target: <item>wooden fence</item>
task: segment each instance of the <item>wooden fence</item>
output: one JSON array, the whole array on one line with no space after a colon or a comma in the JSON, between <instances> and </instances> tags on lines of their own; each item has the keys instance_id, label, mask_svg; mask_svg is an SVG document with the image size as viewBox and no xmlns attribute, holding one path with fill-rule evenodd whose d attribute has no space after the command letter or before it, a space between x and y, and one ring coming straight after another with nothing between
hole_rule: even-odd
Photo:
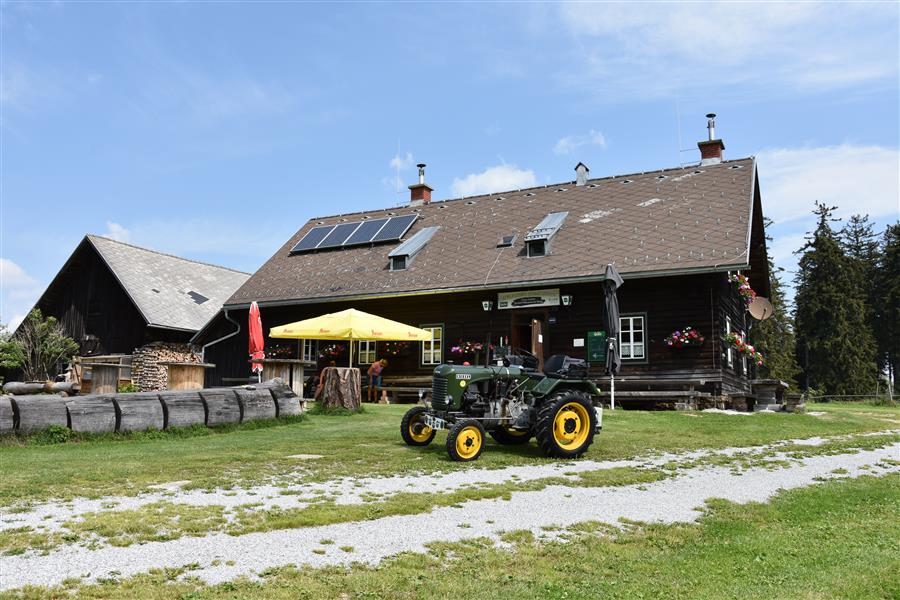
<instances>
[{"instance_id":1,"label":"wooden fence","mask_svg":"<svg viewBox=\"0 0 900 600\"><path fill-rule=\"evenodd\" d=\"M33 395L0 395L0 434L36 432L55 425L69 428L77 432L102 433L168 429L172 427L187 427L200 424L211 426L300 414L300 398L280 378L259 384L230 388L216 388L188 391L170 391L90 395L69 397L45 394Z\"/></svg>"}]
</instances>

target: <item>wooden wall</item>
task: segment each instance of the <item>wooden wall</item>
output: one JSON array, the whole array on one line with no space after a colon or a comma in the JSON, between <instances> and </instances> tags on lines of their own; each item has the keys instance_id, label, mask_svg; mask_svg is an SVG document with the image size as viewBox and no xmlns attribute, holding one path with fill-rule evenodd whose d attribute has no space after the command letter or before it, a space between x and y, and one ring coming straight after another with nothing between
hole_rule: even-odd
<instances>
[{"instance_id":1,"label":"wooden wall","mask_svg":"<svg viewBox=\"0 0 900 600\"><path fill-rule=\"evenodd\" d=\"M647 361L625 361L620 375L624 377L646 377L680 379L701 378L710 382L710 390L717 392L723 384L729 389L744 389L746 380L738 372L726 373L723 367L721 335L725 312L732 314L734 326L743 327L741 306L724 273L627 280L618 293L621 314L642 313L647 315ZM489 334L495 344L500 336L512 335L513 319L527 320L532 315L544 321L544 355L565 354L585 359L587 348L574 346L574 339L586 339L588 331L602 329L603 298L600 284L560 286L560 293L574 296L573 305L546 308L497 310L497 291L479 291L362 301L261 308L264 332L275 326L352 307L413 325L443 324L445 334L444 361L460 362L466 358L450 354L450 348L460 340L484 341ZM231 310L230 315L242 327L239 334L206 350L206 361L218 365L207 373L206 385L222 385L222 378L248 377L247 346L247 310ZM408 356L388 357L390 364L384 375L429 375L434 367L421 365L419 344L414 344ZM706 344L700 349L669 349L663 341L671 332L691 325L707 337ZM201 345L234 331L236 327L220 316L199 341ZM493 300L495 308L489 312L482 310L482 300ZM291 340L267 340L265 344L299 345ZM602 376L601 365L594 365L591 371L594 376Z\"/></svg>"}]
</instances>

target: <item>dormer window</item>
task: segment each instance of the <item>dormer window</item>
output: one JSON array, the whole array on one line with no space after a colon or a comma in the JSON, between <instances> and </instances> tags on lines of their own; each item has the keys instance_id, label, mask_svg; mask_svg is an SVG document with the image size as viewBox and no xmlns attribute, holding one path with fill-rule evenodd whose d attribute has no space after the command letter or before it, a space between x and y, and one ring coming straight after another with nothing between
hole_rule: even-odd
<instances>
[{"instance_id":1,"label":"dormer window","mask_svg":"<svg viewBox=\"0 0 900 600\"><path fill-rule=\"evenodd\" d=\"M531 257L544 256L547 254L547 246L548 240L542 240L538 240L528 241L526 244L527 256Z\"/></svg>"},{"instance_id":2,"label":"dormer window","mask_svg":"<svg viewBox=\"0 0 900 600\"><path fill-rule=\"evenodd\" d=\"M404 255L402 256L398 256L390 257L390 270L393 271L405 270L407 268L408 256Z\"/></svg>"},{"instance_id":3,"label":"dormer window","mask_svg":"<svg viewBox=\"0 0 900 600\"><path fill-rule=\"evenodd\" d=\"M551 239L559 230L568 214L568 212L549 213L538 225L528 232L525 237L526 247L526 254L530 257L544 256L549 254L549 244Z\"/></svg>"},{"instance_id":4,"label":"dormer window","mask_svg":"<svg viewBox=\"0 0 900 600\"><path fill-rule=\"evenodd\" d=\"M431 238L440 228L439 226L434 226L423 228L388 254L390 271L399 271L407 269L413 257L423 249Z\"/></svg>"}]
</instances>

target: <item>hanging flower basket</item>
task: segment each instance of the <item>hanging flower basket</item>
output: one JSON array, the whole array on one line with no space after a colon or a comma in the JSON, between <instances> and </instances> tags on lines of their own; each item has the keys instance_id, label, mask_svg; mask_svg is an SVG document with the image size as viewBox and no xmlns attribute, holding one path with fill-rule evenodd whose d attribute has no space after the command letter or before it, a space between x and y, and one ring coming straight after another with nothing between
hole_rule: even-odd
<instances>
[{"instance_id":1,"label":"hanging flower basket","mask_svg":"<svg viewBox=\"0 0 900 600\"><path fill-rule=\"evenodd\" d=\"M675 349L686 348L699 348L704 344L705 338L700 332L689 326L680 330L676 330L664 339L664 342L667 347Z\"/></svg>"},{"instance_id":2,"label":"hanging flower basket","mask_svg":"<svg viewBox=\"0 0 900 600\"><path fill-rule=\"evenodd\" d=\"M380 354L388 356L405 356L409 354L411 342L399 341L389 341L385 342L379 342Z\"/></svg>"},{"instance_id":3,"label":"hanging flower basket","mask_svg":"<svg viewBox=\"0 0 900 600\"><path fill-rule=\"evenodd\" d=\"M763 355L755 349L755 347L747 343L740 334L732 332L725 335L724 340L731 347L739 354L745 355L759 366L763 366Z\"/></svg>"},{"instance_id":4,"label":"hanging flower basket","mask_svg":"<svg viewBox=\"0 0 900 600\"><path fill-rule=\"evenodd\" d=\"M739 273L728 275L728 281L737 287L738 292L748 307L751 303L756 296L756 292L752 288L749 283L749 278L744 275Z\"/></svg>"}]
</instances>

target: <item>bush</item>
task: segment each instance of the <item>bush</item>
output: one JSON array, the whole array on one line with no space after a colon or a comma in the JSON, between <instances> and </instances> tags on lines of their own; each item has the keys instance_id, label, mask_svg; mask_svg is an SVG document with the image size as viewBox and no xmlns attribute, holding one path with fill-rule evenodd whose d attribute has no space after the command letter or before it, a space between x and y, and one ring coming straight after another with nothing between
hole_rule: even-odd
<instances>
[{"instance_id":1,"label":"bush","mask_svg":"<svg viewBox=\"0 0 900 600\"><path fill-rule=\"evenodd\" d=\"M32 438L33 442L37 444L44 445L64 443L72 439L74 432L70 429L66 427L57 425L53 425L48 428L35 434Z\"/></svg>"},{"instance_id":2,"label":"bush","mask_svg":"<svg viewBox=\"0 0 900 600\"><path fill-rule=\"evenodd\" d=\"M122 383L118 385L118 393L133 393L139 391L136 385L130 382L126 383Z\"/></svg>"}]
</instances>

